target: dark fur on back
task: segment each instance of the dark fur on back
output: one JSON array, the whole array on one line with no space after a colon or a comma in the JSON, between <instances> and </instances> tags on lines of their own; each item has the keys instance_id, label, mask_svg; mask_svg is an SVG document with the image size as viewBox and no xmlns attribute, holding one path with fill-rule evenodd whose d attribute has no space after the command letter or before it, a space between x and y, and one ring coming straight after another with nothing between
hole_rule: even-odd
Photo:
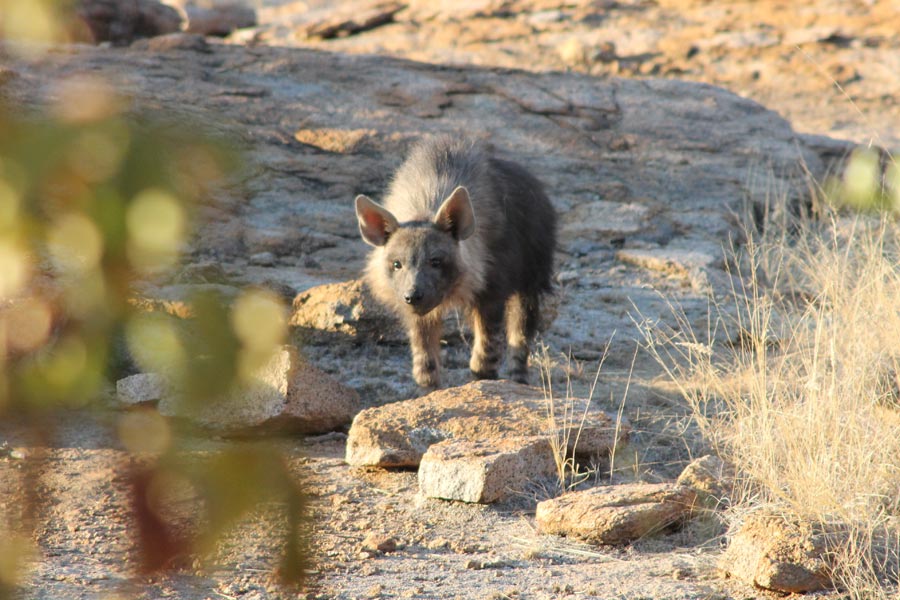
<instances>
[{"instance_id":1,"label":"dark fur on back","mask_svg":"<svg viewBox=\"0 0 900 600\"><path fill-rule=\"evenodd\" d=\"M539 181L520 165L493 157L483 145L443 136L418 143L393 177L382 208L367 199L357 199L357 212L364 239L375 246L367 267L367 279L377 298L398 313L408 326L413 353L414 373L419 384L431 387L439 383L439 327L442 314L450 307L471 309L475 336L471 368L477 377L496 377L503 350L504 321L514 366L512 376L522 381L526 376L529 346L538 322L540 294L550 290L556 235L556 214ZM474 216L474 229L455 230L467 222L467 216ZM432 267L436 256L441 268Z\"/></svg>"}]
</instances>

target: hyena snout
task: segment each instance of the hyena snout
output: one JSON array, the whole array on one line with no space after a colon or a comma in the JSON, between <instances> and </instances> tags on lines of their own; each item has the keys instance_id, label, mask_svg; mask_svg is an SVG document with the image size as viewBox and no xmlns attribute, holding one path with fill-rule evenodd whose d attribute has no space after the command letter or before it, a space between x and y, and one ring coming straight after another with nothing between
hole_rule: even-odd
<instances>
[{"instance_id":1,"label":"hyena snout","mask_svg":"<svg viewBox=\"0 0 900 600\"><path fill-rule=\"evenodd\" d=\"M414 289L407 291L403 296L404 301L409 305L414 306L421 304L424 297L424 293L418 288L414 288Z\"/></svg>"}]
</instances>

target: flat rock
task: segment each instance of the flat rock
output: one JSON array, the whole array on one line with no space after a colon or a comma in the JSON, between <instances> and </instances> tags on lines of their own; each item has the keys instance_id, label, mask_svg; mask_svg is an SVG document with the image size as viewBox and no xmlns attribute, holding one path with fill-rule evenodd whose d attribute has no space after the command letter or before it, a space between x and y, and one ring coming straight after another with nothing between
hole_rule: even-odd
<instances>
[{"instance_id":1,"label":"flat rock","mask_svg":"<svg viewBox=\"0 0 900 600\"><path fill-rule=\"evenodd\" d=\"M192 4L185 4L184 9L187 19L184 29L188 32L204 35L225 36L240 28L254 27L257 23L256 12L253 8L236 2L226 4L207 6L199 6Z\"/></svg>"},{"instance_id":2,"label":"flat rock","mask_svg":"<svg viewBox=\"0 0 900 600\"><path fill-rule=\"evenodd\" d=\"M664 273L685 276L697 269L712 267L721 264L721 258L711 253L697 250L678 248L629 248L620 250L616 254L616 258L620 261Z\"/></svg>"},{"instance_id":3,"label":"flat rock","mask_svg":"<svg viewBox=\"0 0 900 600\"><path fill-rule=\"evenodd\" d=\"M601 410L590 410L578 437L578 446L574 447L576 426L554 428L548 421L548 401L540 389L507 381L477 381L458 387L439 390L422 397L364 410L355 417L348 435L346 461L353 466L417 467L431 445L449 439L491 443L513 436L555 436L569 432L570 450L580 454L603 454L626 442L630 429L627 423L620 423L617 438L615 420Z\"/></svg>"},{"instance_id":4,"label":"flat rock","mask_svg":"<svg viewBox=\"0 0 900 600\"><path fill-rule=\"evenodd\" d=\"M626 544L652 534L661 532L690 518L697 494L689 488L669 483L650 484L636 483L598 487L563 495L538 504L535 518L540 532L574 537L598 544L615 545Z\"/></svg>"},{"instance_id":5,"label":"flat rock","mask_svg":"<svg viewBox=\"0 0 900 600\"><path fill-rule=\"evenodd\" d=\"M562 229L564 234L570 236L589 239L604 239L629 237L646 229L650 226L649 220L653 216L654 212L652 208L642 204L634 203L623 203L604 200L599 200L578 206L574 210L562 216Z\"/></svg>"},{"instance_id":6,"label":"flat rock","mask_svg":"<svg viewBox=\"0 0 900 600\"><path fill-rule=\"evenodd\" d=\"M418 472L418 480L421 493L428 497L474 503L490 503L505 499L510 495L524 489L529 483L543 480L556 474L556 464L549 438L539 437L509 438L489 441L447 440L430 446L421 459Z\"/></svg>"},{"instance_id":7,"label":"flat rock","mask_svg":"<svg viewBox=\"0 0 900 600\"><path fill-rule=\"evenodd\" d=\"M768 512L762 511L747 516L736 532L730 535L728 547L720 560L720 568L731 576L767 590L789 593L803 593L834 587L829 575L830 567L827 558L828 549L838 542L837 533L827 533L812 523Z\"/></svg>"},{"instance_id":8,"label":"flat rock","mask_svg":"<svg viewBox=\"0 0 900 600\"><path fill-rule=\"evenodd\" d=\"M322 18L308 22L303 28L307 36L326 39L355 34L381 26L392 21L396 13L405 7L405 3L390 1L378 1L367 6L356 6L330 11L328 15Z\"/></svg>"}]
</instances>

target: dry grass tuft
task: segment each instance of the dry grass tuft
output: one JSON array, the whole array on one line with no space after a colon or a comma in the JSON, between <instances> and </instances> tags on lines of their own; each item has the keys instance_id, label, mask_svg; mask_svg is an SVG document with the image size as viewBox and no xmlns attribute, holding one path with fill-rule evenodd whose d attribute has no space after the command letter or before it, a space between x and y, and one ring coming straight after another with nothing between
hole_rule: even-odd
<instances>
[{"instance_id":1,"label":"dry grass tuft","mask_svg":"<svg viewBox=\"0 0 900 600\"><path fill-rule=\"evenodd\" d=\"M887 214L849 215L821 206L817 217L785 217L787 210L769 211L783 217L767 219L761 232L748 232L746 244L731 262L741 275L729 298L718 305L719 322L731 344L717 345L696 335L682 316L677 327L666 329L646 321L641 324L647 345L692 407L695 424L711 446L736 466L743 479L741 498L734 499L734 514L765 504L815 521L841 524L850 534L833 552L836 581L855 598L894 598L900 559L900 320L900 223Z\"/></svg>"}]
</instances>

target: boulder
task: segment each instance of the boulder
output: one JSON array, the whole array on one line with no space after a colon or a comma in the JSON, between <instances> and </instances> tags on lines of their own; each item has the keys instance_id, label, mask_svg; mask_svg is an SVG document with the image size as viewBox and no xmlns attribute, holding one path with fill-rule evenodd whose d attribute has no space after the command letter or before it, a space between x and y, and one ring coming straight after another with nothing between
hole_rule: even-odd
<instances>
[{"instance_id":1,"label":"boulder","mask_svg":"<svg viewBox=\"0 0 900 600\"><path fill-rule=\"evenodd\" d=\"M178 391L178 387L171 377L152 373L133 375L117 382L117 394L120 401L129 404L158 401L158 410L163 415L187 419L203 427L227 433L235 433L261 429L283 429L308 434L328 432L350 422L359 408L359 396L354 390L337 382L326 373L302 360L291 349L283 348L255 373L251 381L244 383L224 397L208 404L200 405L186 400Z\"/></svg>"},{"instance_id":2,"label":"boulder","mask_svg":"<svg viewBox=\"0 0 900 600\"><path fill-rule=\"evenodd\" d=\"M512 494L523 490L529 483L543 480L556 474L556 465L551 444L547 437L536 436L483 441L447 440L430 446L421 459L418 472L418 480L421 493L428 497L474 503L490 503L505 499Z\"/></svg>"},{"instance_id":3,"label":"boulder","mask_svg":"<svg viewBox=\"0 0 900 600\"><path fill-rule=\"evenodd\" d=\"M156 0L77 0L75 9L78 16L88 27L95 43L108 42L119 45L126 45L137 39L176 32L181 29L182 17L177 10Z\"/></svg>"},{"instance_id":4,"label":"boulder","mask_svg":"<svg viewBox=\"0 0 900 600\"><path fill-rule=\"evenodd\" d=\"M540 532L574 537L598 544L617 545L630 543L646 536L662 532L682 523L691 516L697 494L689 488L669 483L650 484L635 483L597 487L567 494L538 503L535 519Z\"/></svg>"},{"instance_id":5,"label":"boulder","mask_svg":"<svg viewBox=\"0 0 900 600\"><path fill-rule=\"evenodd\" d=\"M185 418L203 427L223 431L238 431L253 428L282 415L286 401L292 360L291 353L285 349L275 353L268 362L255 372L251 380L244 383L224 397L207 404L201 404L191 401L176 391L160 400L158 407L159 412L165 416Z\"/></svg>"},{"instance_id":6,"label":"boulder","mask_svg":"<svg viewBox=\"0 0 900 600\"><path fill-rule=\"evenodd\" d=\"M548 439L555 436L568 440L570 452L586 455L607 454L618 445L625 445L630 429L627 423L620 423L618 429L613 417L598 409L590 409L579 431L580 422L554 425L548 418L549 401L540 389L507 381L493 381L481 380L458 387L439 390L422 397L363 410L355 418L348 435L346 461L353 466L416 467L432 445L448 439L497 444L502 439L517 436L543 436Z\"/></svg>"},{"instance_id":7,"label":"boulder","mask_svg":"<svg viewBox=\"0 0 900 600\"><path fill-rule=\"evenodd\" d=\"M338 333L358 338L392 342L405 342L406 334L396 317L378 303L361 280L353 280L345 282L317 286L300 293L293 299L290 325L308 330L312 333Z\"/></svg>"},{"instance_id":8,"label":"boulder","mask_svg":"<svg viewBox=\"0 0 900 600\"><path fill-rule=\"evenodd\" d=\"M361 407L358 393L353 389L339 382L325 372L306 361L295 362L289 381L286 403L278 420L284 422L287 427L294 431L310 434L328 432L350 423Z\"/></svg>"},{"instance_id":9,"label":"boulder","mask_svg":"<svg viewBox=\"0 0 900 600\"><path fill-rule=\"evenodd\" d=\"M686 466L677 479L677 484L694 490L698 497L698 504L710 509L726 508L734 502L735 475L733 467L715 455L707 455L696 459Z\"/></svg>"},{"instance_id":10,"label":"boulder","mask_svg":"<svg viewBox=\"0 0 900 600\"><path fill-rule=\"evenodd\" d=\"M814 523L768 511L760 511L748 515L734 532L730 534L728 546L720 561L720 568L728 575L765 589L785 593L804 593L834 587L829 575L831 566L828 560L828 551L841 541L840 532L830 531Z\"/></svg>"}]
</instances>

